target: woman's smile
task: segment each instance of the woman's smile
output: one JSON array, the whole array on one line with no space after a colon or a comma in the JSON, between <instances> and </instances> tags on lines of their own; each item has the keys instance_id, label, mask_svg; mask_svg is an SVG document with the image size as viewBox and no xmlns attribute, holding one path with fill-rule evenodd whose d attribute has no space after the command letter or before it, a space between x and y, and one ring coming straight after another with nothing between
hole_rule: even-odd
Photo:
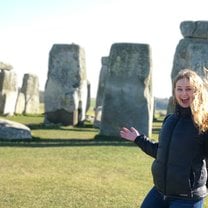
<instances>
[{"instance_id":1,"label":"woman's smile","mask_svg":"<svg viewBox=\"0 0 208 208\"><path fill-rule=\"evenodd\" d=\"M181 79L176 82L175 92L175 96L178 103L180 105L185 108L190 107L191 104L194 98L194 90L192 86L191 85L189 80L185 78Z\"/></svg>"}]
</instances>

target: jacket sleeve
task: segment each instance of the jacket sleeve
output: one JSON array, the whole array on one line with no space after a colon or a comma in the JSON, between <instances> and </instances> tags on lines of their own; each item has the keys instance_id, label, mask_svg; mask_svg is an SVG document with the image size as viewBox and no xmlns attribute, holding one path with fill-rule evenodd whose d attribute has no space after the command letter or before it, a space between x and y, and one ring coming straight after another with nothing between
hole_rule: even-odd
<instances>
[{"instance_id":1,"label":"jacket sleeve","mask_svg":"<svg viewBox=\"0 0 208 208\"><path fill-rule=\"evenodd\" d=\"M205 140L204 147L204 152L206 159L207 162L208 160L208 134L206 134L205 137L204 142Z\"/></svg>"},{"instance_id":2,"label":"jacket sleeve","mask_svg":"<svg viewBox=\"0 0 208 208\"><path fill-rule=\"evenodd\" d=\"M144 135L143 134L139 135L135 140L134 143L138 145L144 152L154 158L156 158L158 146L158 142L155 142L151 140L147 137Z\"/></svg>"}]
</instances>

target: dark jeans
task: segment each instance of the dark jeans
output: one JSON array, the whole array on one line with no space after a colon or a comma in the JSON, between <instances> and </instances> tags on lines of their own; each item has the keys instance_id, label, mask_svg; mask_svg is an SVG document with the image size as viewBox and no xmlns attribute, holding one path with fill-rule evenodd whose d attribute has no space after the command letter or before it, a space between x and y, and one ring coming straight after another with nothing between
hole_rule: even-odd
<instances>
[{"instance_id":1,"label":"dark jeans","mask_svg":"<svg viewBox=\"0 0 208 208\"><path fill-rule=\"evenodd\" d=\"M155 187L153 187L148 194L144 200L141 206L141 208L202 208L203 206L203 199L197 200L188 200L180 199L165 197L160 192L159 193Z\"/></svg>"}]
</instances>

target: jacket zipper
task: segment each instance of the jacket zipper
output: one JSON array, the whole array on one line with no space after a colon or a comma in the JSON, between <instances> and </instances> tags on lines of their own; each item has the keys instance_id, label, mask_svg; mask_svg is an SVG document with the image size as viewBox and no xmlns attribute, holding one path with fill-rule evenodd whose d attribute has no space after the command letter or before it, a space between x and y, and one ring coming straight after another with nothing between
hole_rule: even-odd
<instances>
[{"instance_id":1,"label":"jacket zipper","mask_svg":"<svg viewBox=\"0 0 208 208\"><path fill-rule=\"evenodd\" d=\"M167 166L169 159L170 146L172 139L172 135L176 125L177 124L179 119L177 119L174 126L173 127L171 132L169 141L168 142L166 154L165 168L164 181L164 195L168 194L166 192L167 189L166 187L167 183L166 185L167 181Z\"/></svg>"}]
</instances>

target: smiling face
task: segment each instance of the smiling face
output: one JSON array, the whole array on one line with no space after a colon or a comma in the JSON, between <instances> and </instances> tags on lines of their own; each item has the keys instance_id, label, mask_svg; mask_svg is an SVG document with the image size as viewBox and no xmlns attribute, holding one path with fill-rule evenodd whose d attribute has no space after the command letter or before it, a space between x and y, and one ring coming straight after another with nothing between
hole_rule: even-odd
<instances>
[{"instance_id":1,"label":"smiling face","mask_svg":"<svg viewBox=\"0 0 208 208\"><path fill-rule=\"evenodd\" d=\"M190 106L194 99L194 89L190 82L187 78L183 77L185 78L180 79L176 82L174 90L175 98L177 102L181 107L185 108L190 107Z\"/></svg>"}]
</instances>

